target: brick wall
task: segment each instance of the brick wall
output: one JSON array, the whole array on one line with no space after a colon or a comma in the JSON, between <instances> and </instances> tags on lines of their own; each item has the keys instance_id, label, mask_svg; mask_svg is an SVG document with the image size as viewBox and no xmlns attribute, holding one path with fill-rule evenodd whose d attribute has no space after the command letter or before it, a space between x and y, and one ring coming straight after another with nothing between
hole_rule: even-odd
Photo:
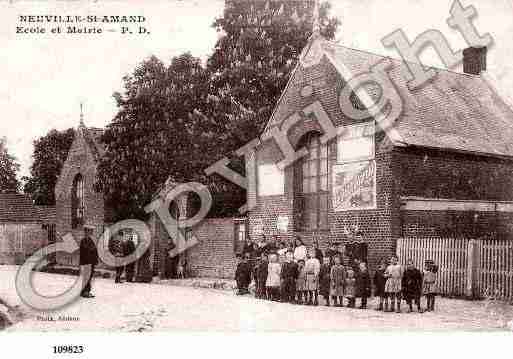
<instances>
[{"instance_id":1,"label":"brick wall","mask_svg":"<svg viewBox=\"0 0 513 359\"><path fill-rule=\"evenodd\" d=\"M513 213L506 213L458 211L402 211L402 236L407 237L436 237L453 238L457 237L472 238L480 238L484 237L502 239L513 239Z\"/></svg>"},{"instance_id":2,"label":"brick wall","mask_svg":"<svg viewBox=\"0 0 513 359\"><path fill-rule=\"evenodd\" d=\"M513 162L489 157L422 149L396 149L396 155L399 172L397 184L401 196L408 197L441 198L446 199L492 201L513 201ZM402 211L402 236L413 236L472 237L513 238L513 214L500 212L448 211Z\"/></svg>"},{"instance_id":3,"label":"brick wall","mask_svg":"<svg viewBox=\"0 0 513 359\"><path fill-rule=\"evenodd\" d=\"M499 201L513 201L513 162L489 157L463 154L424 149L404 148L396 150L397 158L400 163L399 170L399 188L401 196L414 196L430 198Z\"/></svg>"},{"instance_id":4,"label":"brick wall","mask_svg":"<svg viewBox=\"0 0 513 359\"><path fill-rule=\"evenodd\" d=\"M200 243L189 249L181 255L187 262L187 268L188 274L197 277L233 278L236 266L235 242L235 226L233 218L219 218L215 219L205 219L193 228L193 232ZM153 274L165 277L169 270L165 265L169 265L168 254L172 241L160 220L153 214L150 220L153 238L153 252L150 256L152 262Z\"/></svg>"},{"instance_id":5,"label":"brick wall","mask_svg":"<svg viewBox=\"0 0 513 359\"><path fill-rule=\"evenodd\" d=\"M216 219L206 219L196 226L193 231L200 243L186 252L188 271L194 276L203 277L230 278L234 277L237 260L236 261L234 242L235 230L233 218L220 218Z\"/></svg>"}]
</instances>

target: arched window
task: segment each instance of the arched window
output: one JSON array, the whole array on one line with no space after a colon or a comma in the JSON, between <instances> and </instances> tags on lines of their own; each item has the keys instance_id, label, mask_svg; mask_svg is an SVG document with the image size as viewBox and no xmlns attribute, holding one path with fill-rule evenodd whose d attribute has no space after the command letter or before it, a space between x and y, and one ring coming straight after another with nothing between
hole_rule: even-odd
<instances>
[{"instance_id":1,"label":"arched window","mask_svg":"<svg viewBox=\"0 0 513 359\"><path fill-rule=\"evenodd\" d=\"M74 179L73 183L72 194L72 215L71 213L72 221L72 228L76 228L79 226L84 224L84 208L85 210L84 201L84 182L82 174L78 174Z\"/></svg>"},{"instance_id":2,"label":"arched window","mask_svg":"<svg viewBox=\"0 0 513 359\"><path fill-rule=\"evenodd\" d=\"M297 174L300 180L298 190L301 195L300 217L300 226L301 230L305 231L328 230L328 189L329 161L328 144L321 144L319 134L311 133L304 138L304 145L309 153L299 161L300 170Z\"/></svg>"}]
</instances>

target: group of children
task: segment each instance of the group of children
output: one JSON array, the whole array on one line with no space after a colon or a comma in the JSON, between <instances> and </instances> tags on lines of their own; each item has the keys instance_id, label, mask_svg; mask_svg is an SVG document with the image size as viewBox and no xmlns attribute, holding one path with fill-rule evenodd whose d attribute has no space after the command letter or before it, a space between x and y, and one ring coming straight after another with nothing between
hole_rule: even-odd
<instances>
[{"instance_id":1,"label":"group of children","mask_svg":"<svg viewBox=\"0 0 513 359\"><path fill-rule=\"evenodd\" d=\"M421 305L421 298L424 294L427 299L427 311L433 311L435 303L437 267L432 261L426 261L423 273L414 267L412 261L408 261L406 268L400 265L396 256L391 257L387 266L383 260L375 273L372 281L366 264L357 260L352 263L338 255L320 257L314 248L310 248L305 259L296 259L293 252L289 250L280 258L278 253L262 253L258 263L251 263L249 256L245 255L237 267L236 274L237 288L240 295L249 293L250 282L254 281L256 298L296 304L311 305L319 306L319 295L323 298L326 306L343 307L345 301L348 308L356 308L356 299L360 297L359 309L367 309L367 299L372 296L372 282L374 286L374 296L379 298L379 304L377 310L393 312L400 312L401 300L405 300L409 307L409 313L413 310L412 305L416 304L418 311L423 312Z\"/></svg>"}]
</instances>

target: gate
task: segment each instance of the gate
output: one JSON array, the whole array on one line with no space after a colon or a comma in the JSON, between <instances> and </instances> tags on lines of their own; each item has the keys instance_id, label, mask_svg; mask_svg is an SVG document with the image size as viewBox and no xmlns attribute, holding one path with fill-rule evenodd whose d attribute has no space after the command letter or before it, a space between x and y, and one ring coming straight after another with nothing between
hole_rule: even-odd
<instances>
[{"instance_id":1,"label":"gate","mask_svg":"<svg viewBox=\"0 0 513 359\"><path fill-rule=\"evenodd\" d=\"M411 259L418 268L422 270L425 260L432 259L439 267L437 282L439 294L450 296L463 296L477 298L489 298L505 300L513 300L513 241L507 240L491 240L487 239L473 240L461 238L400 238L397 243L397 254L401 264L406 264L407 259Z\"/></svg>"}]
</instances>

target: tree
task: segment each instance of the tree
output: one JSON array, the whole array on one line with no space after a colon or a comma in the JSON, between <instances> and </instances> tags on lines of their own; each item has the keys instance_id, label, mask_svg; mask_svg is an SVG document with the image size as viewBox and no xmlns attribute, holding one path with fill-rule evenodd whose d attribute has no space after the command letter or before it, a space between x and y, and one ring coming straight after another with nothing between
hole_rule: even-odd
<instances>
[{"instance_id":1,"label":"tree","mask_svg":"<svg viewBox=\"0 0 513 359\"><path fill-rule=\"evenodd\" d=\"M209 185L215 201L211 216L233 216L245 201L245 191L221 176L206 176L203 170L225 156L232 158L232 168L244 175L244 162L233 155L234 151L260 134L286 84L302 50L312 32L312 19L313 1L308 0L306 8L299 6L303 2L295 1L293 7L284 1L272 1L267 5L261 1L244 1L226 11L224 17L216 20L214 27L224 32L205 68L200 60L187 53L174 58L168 67L154 56L140 63L132 73L124 78L124 93L114 93L119 111L104 133L103 140L106 146L106 154L99 165L97 188L105 194L106 204L114 210L113 221L128 218L145 218L144 206L148 204L159 187L169 178L177 182L194 181ZM338 20L328 18L329 4L321 6L322 33L328 38L333 38L338 25ZM263 5L245 8L241 3L250 4L254 2Z\"/></svg>"},{"instance_id":2,"label":"tree","mask_svg":"<svg viewBox=\"0 0 513 359\"><path fill-rule=\"evenodd\" d=\"M297 63L301 52L313 31L313 22L314 0L296 1L254 1L235 1L226 9L223 17L216 20L214 26L224 34L218 41L213 54L208 61L208 69L213 75L213 86L221 96L228 96L238 103L246 112L254 115L253 121L257 121L252 126L257 128L256 133L261 133L267 122ZM329 17L330 3L326 2L320 6L319 15L322 35L327 39L333 39L340 23L338 19ZM241 138L242 143L253 138ZM248 125L242 121L241 126Z\"/></svg>"},{"instance_id":3,"label":"tree","mask_svg":"<svg viewBox=\"0 0 513 359\"><path fill-rule=\"evenodd\" d=\"M103 138L107 151L98 168L97 188L105 194L106 204L114 210L114 220L129 218L143 218L145 214L143 209L150 201L156 190L170 177L179 182L198 180L201 175L202 151L192 139L192 114L197 103L208 96L209 78L199 59L195 58L189 54L184 54L173 59L169 67L153 56L139 64L132 74L124 77L125 92L114 94L118 108L118 112L112 123L106 129Z\"/></svg>"},{"instance_id":4,"label":"tree","mask_svg":"<svg viewBox=\"0 0 513 359\"><path fill-rule=\"evenodd\" d=\"M30 177L24 177L23 180L25 181L24 192L30 194L36 205L55 205L55 187L62 168L74 139L74 130L70 129L59 131L53 129L44 136L37 139L33 142L34 148L33 157L33 163L30 169Z\"/></svg>"},{"instance_id":5,"label":"tree","mask_svg":"<svg viewBox=\"0 0 513 359\"><path fill-rule=\"evenodd\" d=\"M6 138L0 138L0 193L17 193L20 187L20 184L17 178L17 173L21 166L17 163L16 158L9 154L6 144Z\"/></svg>"},{"instance_id":6,"label":"tree","mask_svg":"<svg viewBox=\"0 0 513 359\"><path fill-rule=\"evenodd\" d=\"M192 123L195 127L194 140L198 148L208 149L209 145L217 150L214 152L202 152L205 168L211 165L224 156L231 158L231 168L244 175L244 162L232 153L261 134L299 59L300 54L313 32L313 22L314 0L272 1L253 0L251 1L231 1L222 18L217 19L213 25L222 35L207 63L207 69L211 76L209 94L207 100L198 102ZM211 214L217 216L233 216L245 201L245 190L216 175L208 179L214 196L214 206ZM323 3L320 8L319 15L322 35L328 39L333 39L339 25L339 19L329 17L330 3Z\"/></svg>"}]
</instances>

